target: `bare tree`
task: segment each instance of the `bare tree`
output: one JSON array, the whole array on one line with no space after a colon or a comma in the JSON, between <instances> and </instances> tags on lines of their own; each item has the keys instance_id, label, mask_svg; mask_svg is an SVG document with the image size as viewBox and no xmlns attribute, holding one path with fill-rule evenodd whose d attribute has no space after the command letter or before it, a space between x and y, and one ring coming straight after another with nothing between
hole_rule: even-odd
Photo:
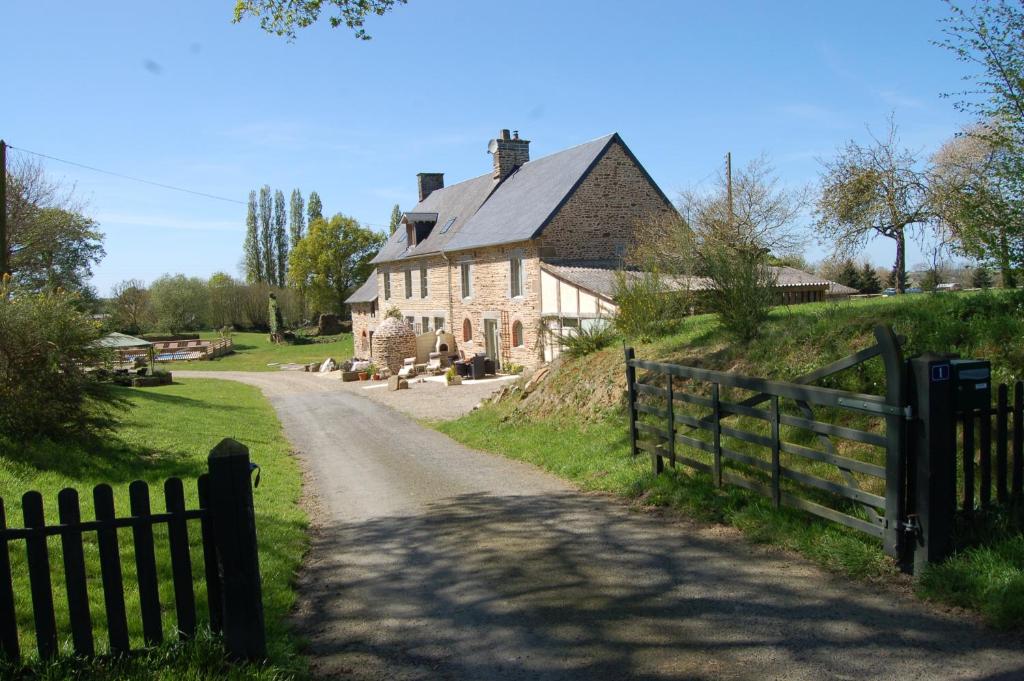
<instances>
[{"instance_id":1,"label":"bare tree","mask_svg":"<svg viewBox=\"0 0 1024 681\"><path fill-rule=\"evenodd\" d=\"M112 316L117 329L130 334L135 334L144 332L151 328L155 321L155 314L149 292L142 281L137 279L120 281L112 287L111 294Z\"/></svg>"},{"instance_id":2,"label":"bare tree","mask_svg":"<svg viewBox=\"0 0 1024 681\"><path fill-rule=\"evenodd\" d=\"M834 159L823 161L824 171L816 207L817 225L820 241L833 247L838 254L852 255L877 236L892 239L896 247L894 268L896 292L904 293L906 278L906 241L908 228L922 228L932 217L928 187L928 169L923 168L918 154L901 146L894 120L890 117L886 136L880 138L872 134L872 142L865 146L851 140L839 151Z\"/></svg>"}]
</instances>

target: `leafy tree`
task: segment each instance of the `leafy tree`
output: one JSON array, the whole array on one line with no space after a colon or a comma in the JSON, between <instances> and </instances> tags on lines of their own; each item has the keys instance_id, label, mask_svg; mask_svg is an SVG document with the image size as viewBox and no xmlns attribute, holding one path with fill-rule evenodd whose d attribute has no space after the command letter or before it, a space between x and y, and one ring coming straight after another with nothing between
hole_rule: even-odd
<instances>
[{"instance_id":1,"label":"leafy tree","mask_svg":"<svg viewBox=\"0 0 1024 681\"><path fill-rule=\"evenodd\" d=\"M104 363L110 356L109 351L97 344L100 327L78 309L77 294L62 291L35 293L21 291L0 304L0 435L19 441L36 440L41 437L73 435L111 425L117 403L108 387L97 380L96 373L88 370ZM0 297L7 299L6 285L0 283Z\"/></svg>"},{"instance_id":2,"label":"leafy tree","mask_svg":"<svg viewBox=\"0 0 1024 681\"><path fill-rule=\"evenodd\" d=\"M290 41L294 39L296 30L308 27L317 21L325 7L333 8L333 12L328 19L331 27L337 27L343 24L353 31L356 38L367 41L371 38L364 28L365 19L371 15L383 16L397 4L405 4L408 0L236 0L234 12L234 23L238 23L247 16L258 18L262 30L275 35L285 37Z\"/></svg>"},{"instance_id":3,"label":"leafy tree","mask_svg":"<svg viewBox=\"0 0 1024 681\"><path fill-rule=\"evenodd\" d=\"M999 267L1004 286L1012 288L1016 285L1015 269L1024 264L1024 216L1015 209L1012 184L1006 182L1001 173L1006 150L995 145L977 125L948 141L933 157L934 170L931 190L936 211L944 227L951 233L955 250L974 259L991 262Z\"/></svg>"},{"instance_id":4,"label":"leafy tree","mask_svg":"<svg viewBox=\"0 0 1024 681\"><path fill-rule=\"evenodd\" d=\"M402 214L399 204L395 204L390 217L389 228L389 234L394 234L401 222Z\"/></svg>"},{"instance_id":5,"label":"leafy tree","mask_svg":"<svg viewBox=\"0 0 1024 681\"><path fill-rule=\"evenodd\" d=\"M188 331L197 331L207 326L209 318L209 291L205 280L178 274L176 275L164 275L153 282L150 291L159 327L173 334Z\"/></svg>"},{"instance_id":6,"label":"leafy tree","mask_svg":"<svg viewBox=\"0 0 1024 681\"><path fill-rule=\"evenodd\" d=\"M155 314L149 292L142 281L137 279L122 281L114 285L111 292L111 312L115 329L128 334L136 334L143 333L150 329L155 321Z\"/></svg>"},{"instance_id":7,"label":"leafy tree","mask_svg":"<svg viewBox=\"0 0 1024 681\"><path fill-rule=\"evenodd\" d=\"M928 268L922 274L919 281L919 285L922 290L928 292L935 291L938 286L941 282L941 276L939 271L934 268Z\"/></svg>"},{"instance_id":8,"label":"leafy tree","mask_svg":"<svg viewBox=\"0 0 1024 681\"><path fill-rule=\"evenodd\" d=\"M300 191L297 187L291 194L290 201L290 242L293 247L302 237L305 229L304 200Z\"/></svg>"},{"instance_id":9,"label":"leafy tree","mask_svg":"<svg viewBox=\"0 0 1024 681\"><path fill-rule=\"evenodd\" d=\"M244 267L247 282L251 284L263 281L263 264L258 224L258 208L256 191L252 190L249 195L246 224L247 228L244 246Z\"/></svg>"},{"instance_id":10,"label":"leafy tree","mask_svg":"<svg viewBox=\"0 0 1024 681\"><path fill-rule=\"evenodd\" d=\"M276 190L274 197L274 224L275 252L276 258L274 283L282 287L286 282L287 259L289 247L287 229L287 214L284 193L280 190Z\"/></svg>"},{"instance_id":11,"label":"leafy tree","mask_svg":"<svg viewBox=\"0 0 1024 681\"><path fill-rule=\"evenodd\" d=\"M987 289L992 287L993 283L993 279L991 271L985 265L980 265L974 269L971 275L971 286L974 288Z\"/></svg>"},{"instance_id":12,"label":"leafy tree","mask_svg":"<svg viewBox=\"0 0 1024 681\"><path fill-rule=\"evenodd\" d=\"M260 189L259 204L260 238L262 258L262 268L263 276L261 280L273 285L276 281L276 271L277 273L273 227L274 222L273 213L273 197L269 186L265 185Z\"/></svg>"},{"instance_id":13,"label":"leafy tree","mask_svg":"<svg viewBox=\"0 0 1024 681\"><path fill-rule=\"evenodd\" d=\"M307 223L311 225L312 222L317 219L323 219L322 208L322 202L317 192L315 191L310 193L307 206Z\"/></svg>"},{"instance_id":14,"label":"leafy tree","mask_svg":"<svg viewBox=\"0 0 1024 681\"><path fill-rule=\"evenodd\" d=\"M852 140L831 160L824 162L824 172L816 208L817 226L822 243L832 244L839 253L849 253L862 248L865 243L877 236L892 239L896 246L894 270L897 274L895 287L898 293L904 292L906 277L906 234L908 227L921 226L932 217L929 199L927 171L921 168L917 154L900 146L894 121L890 118L888 133L882 140L872 134L872 143L865 147Z\"/></svg>"},{"instance_id":15,"label":"leafy tree","mask_svg":"<svg viewBox=\"0 0 1024 681\"><path fill-rule=\"evenodd\" d=\"M9 266L15 288L32 291L64 289L70 291L84 291L93 266L104 257L103 238L95 221L86 216L70 194L46 177L41 165L32 161L18 160L12 166L7 176L6 197Z\"/></svg>"},{"instance_id":16,"label":"leafy tree","mask_svg":"<svg viewBox=\"0 0 1024 681\"><path fill-rule=\"evenodd\" d=\"M209 294L209 321L216 328L243 325L243 321L239 301L241 289L246 288L225 272L215 272L209 279L207 283Z\"/></svg>"},{"instance_id":17,"label":"leafy tree","mask_svg":"<svg viewBox=\"0 0 1024 681\"><path fill-rule=\"evenodd\" d=\"M372 270L370 262L384 243L384 235L361 226L352 218L337 214L329 220L317 219L310 222L306 236L293 248L289 262L289 281L304 294L313 311L343 313L345 300L359 284L366 280Z\"/></svg>"},{"instance_id":18,"label":"leafy tree","mask_svg":"<svg viewBox=\"0 0 1024 681\"><path fill-rule=\"evenodd\" d=\"M881 282L874 268L869 262L865 262L862 267L859 273L859 286L855 287L863 294L875 294L880 293L882 289Z\"/></svg>"}]
</instances>

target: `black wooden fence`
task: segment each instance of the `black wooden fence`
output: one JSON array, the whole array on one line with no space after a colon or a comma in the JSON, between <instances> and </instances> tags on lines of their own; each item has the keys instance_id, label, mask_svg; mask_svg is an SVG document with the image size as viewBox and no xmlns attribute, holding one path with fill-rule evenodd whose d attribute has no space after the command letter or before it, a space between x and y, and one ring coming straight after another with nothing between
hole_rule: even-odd
<instances>
[{"instance_id":1,"label":"black wooden fence","mask_svg":"<svg viewBox=\"0 0 1024 681\"><path fill-rule=\"evenodd\" d=\"M198 520L211 630L223 634L228 653L237 658L263 659L266 653L248 449L227 438L211 451L207 473L198 478L198 508L186 509L183 481L172 477L163 484L164 512L153 512L149 486L139 479L129 485L130 517L116 517L112 486L104 483L93 488L95 520L82 520L78 492L68 487L58 494L58 523L46 524L42 495L36 491L25 492L21 500L24 527L9 527L4 501L0 498L0 657L13 664L21 659L10 552L20 540L24 542L36 643L39 657L47 659L58 655L58 636L48 537L59 536L71 640L76 656L96 655L83 538L88 533L96 532L109 652L115 655L130 653L129 630L118 528L131 528L144 645L155 646L165 640L161 611L154 527L166 525L178 639L193 638L198 622L189 537L189 520Z\"/></svg>"},{"instance_id":2,"label":"black wooden fence","mask_svg":"<svg viewBox=\"0 0 1024 681\"><path fill-rule=\"evenodd\" d=\"M995 505L1002 505L1013 499L1021 499L1024 480L1024 382L1018 382L1012 386L1013 399L1010 403L1010 386L1003 384L998 386L995 404L989 409L963 411L956 413L960 460L957 467L960 474L958 485L960 496L958 506L969 517L976 509L989 510Z\"/></svg>"}]
</instances>

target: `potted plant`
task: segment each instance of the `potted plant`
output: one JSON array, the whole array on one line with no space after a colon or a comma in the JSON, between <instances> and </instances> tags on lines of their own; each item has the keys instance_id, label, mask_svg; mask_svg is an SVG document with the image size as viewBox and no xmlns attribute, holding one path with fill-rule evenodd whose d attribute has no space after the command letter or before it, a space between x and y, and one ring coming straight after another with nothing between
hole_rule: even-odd
<instances>
[{"instance_id":1,"label":"potted plant","mask_svg":"<svg viewBox=\"0 0 1024 681\"><path fill-rule=\"evenodd\" d=\"M379 369L375 363L371 363L367 369L367 373L371 376L373 380L381 380L380 372Z\"/></svg>"},{"instance_id":2,"label":"potted plant","mask_svg":"<svg viewBox=\"0 0 1024 681\"><path fill-rule=\"evenodd\" d=\"M369 380L370 374L369 369L372 368L372 365L366 369L358 371L358 379L361 381L365 381Z\"/></svg>"},{"instance_id":3,"label":"potted plant","mask_svg":"<svg viewBox=\"0 0 1024 681\"><path fill-rule=\"evenodd\" d=\"M456 385L460 385L462 382L462 377L457 374L454 367L449 367L445 374L446 384L449 386Z\"/></svg>"}]
</instances>

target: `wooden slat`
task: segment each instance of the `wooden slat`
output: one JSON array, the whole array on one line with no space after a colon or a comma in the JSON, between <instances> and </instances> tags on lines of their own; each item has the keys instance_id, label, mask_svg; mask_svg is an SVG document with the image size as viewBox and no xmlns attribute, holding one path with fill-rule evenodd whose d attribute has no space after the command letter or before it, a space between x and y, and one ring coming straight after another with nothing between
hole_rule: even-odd
<instances>
[{"instance_id":1,"label":"wooden slat","mask_svg":"<svg viewBox=\"0 0 1024 681\"><path fill-rule=\"evenodd\" d=\"M805 429L823 435L827 435L880 447L887 447L887 437L883 435L822 422L791 415L781 414L780 421L784 425Z\"/></svg>"},{"instance_id":2,"label":"wooden slat","mask_svg":"<svg viewBox=\"0 0 1024 681\"><path fill-rule=\"evenodd\" d=\"M740 415L767 421L771 421L771 411L744 405L740 403L720 402L720 413L724 415Z\"/></svg>"},{"instance_id":3,"label":"wooden slat","mask_svg":"<svg viewBox=\"0 0 1024 681\"><path fill-rule=\"evenodd\" d=\"M141 523L133 527L133 537L135 548L135 558L144 641L151 646L159 645L163 640L163 633L153 530L152 524ZM131 513L135 518L146 519L151 515L151 506L149 488L145 481L135 480L129 486Z\"/></svg>"},{"instance_id":4,"label":"wooden slat","mask_svg":"<svg viewBox=\"0 0 1024 681\"><path fill-rule=\"evenodd\" d=\"M882 479L886 478L886 471L884 467L850 458L825 452L786 442L781 442L781 451L814 460L832 464L839 467L869 475Z\"/></svg>"},{"instance_id":5,"label":"wooden slat","mask_svg":"<svg viewBox=\"0 0 1024 681\"><path fill-rule=\"evenodd\" d=\"M757 482L738 474L727 471L723 471L723 482L744 488L762 495L771 499L772 493L770 486Z\"/></svg>"},{"instance_id":6,"label":"wooden slat","mask_svg":"<svg viewBox=\"0 0 1024 681\"><path fill-rule=\"evenodd\" d=\"M655 416L660 418L667 419L669 415L667 411L647 404L637 403L634 408L638 412Z\"/></svg>"},{"instance_id":7,"label":"wooden slat","mask_svg":"<svg viewBox=\"0 0 1024 681\"><path fill-rule=\"evenodd\" d=\"M26 540L27 565L29 576L38 653L40 658L47 659L54 657L57 651L57 639L49 556L46 537L33 537ZM22 501L24 523L26 527L41 527L45 525L42 495L36 491L30 491L23 494Z\"/></svg>"},{"instance_id":8,"label":"wooden slat","mask_svg":"<svg viewBox=\"0 0 1024 681\"><path fill-rule=\"evenodd\" d=\"M122 568L118 545L117 529L111 525L97 530L99 552L110 652L114 654L128 653L130 647L124 597ZM96 520L102 523L112 520L115 516L112 486L105 484L95 486L93 493Z\"/></svg>"},{"instance_id":9,"label":"wooden slat","mask_svg":"<svg viewBox=\"0 0 1024 681\"><path fill-rule=\"evenodd\" d=\"M979 411L979 439L980 453L979 457L980 477L980 504L983 509L991 508L991 488L992 482L991 459L991 417L989 408Z\"/></svg>"},{"instance_id":10,"label":"wooden slat","mask_svg":"<svg viewBox=\"0 0 1024 681\"><path fill-rule=\"evenodd\" d=\"M871 505L882 509L885 504L885 498L865 491L823 479L787 468L782 468L782 477L797 482L823 490L850 499Z\"/></svg>"},{"instance_id":11,"label":"wooden slat","mask_svg":"<svg viewBox=\"0 0 1024 681\"><path fill-rule=\"evenodd\" d=\"M773 500L773 504L777 509L781 504L781 473L780 452L781 448L780 437L780 425L779 398L774 395L771 400L771 408L772 416L771 425L772 455L771 468Z\"/></svg>"},{"instance_id":12,"label":"wooden slat","mask_svg":"<svg viewBox=\"0 0 1024 681\"><path fill-rule=\"evenodd\" d=\"M647 423L637 422L635 425L636 429L641 433L655 436L667 441L671 437L669 433L663 429L659 428Z\"/></svg>"},{"instance_id":13,"label":"wooden slat","mask_svg":"<svg viewBox=\"0 0 1024 681\"><path fill-rule=\"evenodd\" d=\"M132 517L121 517L108 521L84 521L73 527L61 525L50 525L40 528L9 528L3 532L8 540L25 539L32 537L40 537L59 536L69 532L76 533L83 533L109 529L132 528L144 521ZM165 513L154 513L145 523L154 525L167 522L176 515ZM205 512L200 509L191 509L184 512L185 519L200 519Z\"/></svg>"},{"instance_id":14,"label":"wooden slat","mask_svg":"<svg viewBox=\"0 0 1024 681\"><path fill-rule=\"evenodd\" d=\"M223 620L222 587L218 568L214 538L214 529L212 520L207 512L203 517L200 524L202 540L205 578L206 582L210 627L213 632L218 633L222 632ZM200 508L209 510L210 506L210 489L209 474L202 474L198 480L198 498Z\"/></svg>"},{"instance_id":15,"label":"wooden slat","mask_svg":"<svg viewBox=\"0 0 1024 681\"><path fill-rule=\"evenodd\" d=\"M699 395L679 391L675 391L673 395L674 400L709 408L713 406L713 400Z\"/></svg>"},{"instance_id":16,"label":"wooden slat","mask_svg":"<svg viewBox=\"0 0 1024 681\"><path fill-rule=\"evenodd\" d=\"M182 481L177 478L169 478L164 487L167 511L175 516L168 523L168 531L179 638L185 640L193 638L196 626L195 599L192 581L192 572L189 548L187 522L183 514L185 506Z\"/></svg>"},{"instance_id":17,"label":"wooden slat","mask_svg":"<svg viewBox=\"0 0 1024 681\"><path fill-rule=\"evenodd\" d=\"M974 508L974 487L975 483L974 466L974 451L975 447L974 428L974 418L972 413L965 413L963 420L963 451L962 455L963 467L963 497L962 506L964 511L968 514L972 513Z\"/></svg>"},{"instance_id":18,"label":"wooden slat","mask_svg":"<svg viewBox=\"0 0 1024 681\"><path fill-rule=\"evenodd\" d=\"M2 498L0 498L0 658L12 663L20 661L20 647L18 639L18 635L8 541L2 536L7 527L5 506Z\"/></svg>"},{"instance_id":19,"label":"wooden slat","mask_svg":"<svg viewBox=\"0 0 1024 681\"><path fill-rule=\"evenodd\" d=\"M710 454L715 454L714 446L710 443L685 435L679 434L677 436L677 441L681 444L695 448Z\"/></svg>"},{"instance_id":20,"label":"wooden slat","mask_svg":"<svg viewBox=\"0 0 1024 681\"><path fill-rule=\"evenodd\" d=\"M770 462L746 454L724 446L720 447L720 449L723 457L731 461L747 465L769 473L771 472L771 466Z\"/></svg>"},{"instance_id":21,"label":"wooden slat","mask_svg":"<svg viewBox=\"0 0 1024 681\"><path fill-rule=\"evenodd\" d=\"M996 426L996 495L998 503L1003 504L1007 501L1008 483L1008 441L1009 437L1008 422L1008 388L1006 384L1000 384L997 393Z\"/></svg>"},{"instance_id":22,"label":"wooden slat","mask_svg":"<svg viewBox=\"0 0 1024 681\"><path fill-rule=\"evenodd\" d=\"M783 492L780 498L783 504L806 511L824 518L844 525L881 539L885 536L882 526L873 524L833 509L787 493Z\"/></svg>"},{"instance_id":23,"label":"wooden slat","mask_svg":"<svg viewBox=\"0 0 1024 681\"><path fill-rule=\"evenodd\" d=\"M654 396L663 398L667 396L667 390L660 388L661 387L640 383L634 384L636 393Z\"/></svg>"},{"instance_id":24,"label":"wooden slat","mask_svg":"<svg viewBox=\"0 0 1024 681\"><path fill-rule=\"evenodd\" d=\"M82 532L66 532L61 535L61 542L67 594L70 626L75 653L80 656L90 657L96 654L92 628L92 621L89 604L82 536ZM59 521L62 525L75 526L81 522L80 506L78 492L70 488L64 488L58 494Z\"/></svg>"},{"instance_id":25,"label":"wooden slat","mask_svg":"<svg viewBox=\"0 0 1024 681\"><path fill-rule=\"evenodd\" d=\"M773 442L770 437L735 428L729 426L721 425L721 435L732 438L751 444L767 447L771 447Z\"/></svg>"},{"instance_id":26,"label":"wooden slat","mask_svg":"<svg viewBox=\"0 0 1024 681\"><path fill-rule=\"evenodd\" d=\"M1019 381L1014 385L1013 424L1013 459L1012 494L1019 497L1022 493L1022 484L1024 484L1024 382Z\"/></svg>"}]
</instances>

